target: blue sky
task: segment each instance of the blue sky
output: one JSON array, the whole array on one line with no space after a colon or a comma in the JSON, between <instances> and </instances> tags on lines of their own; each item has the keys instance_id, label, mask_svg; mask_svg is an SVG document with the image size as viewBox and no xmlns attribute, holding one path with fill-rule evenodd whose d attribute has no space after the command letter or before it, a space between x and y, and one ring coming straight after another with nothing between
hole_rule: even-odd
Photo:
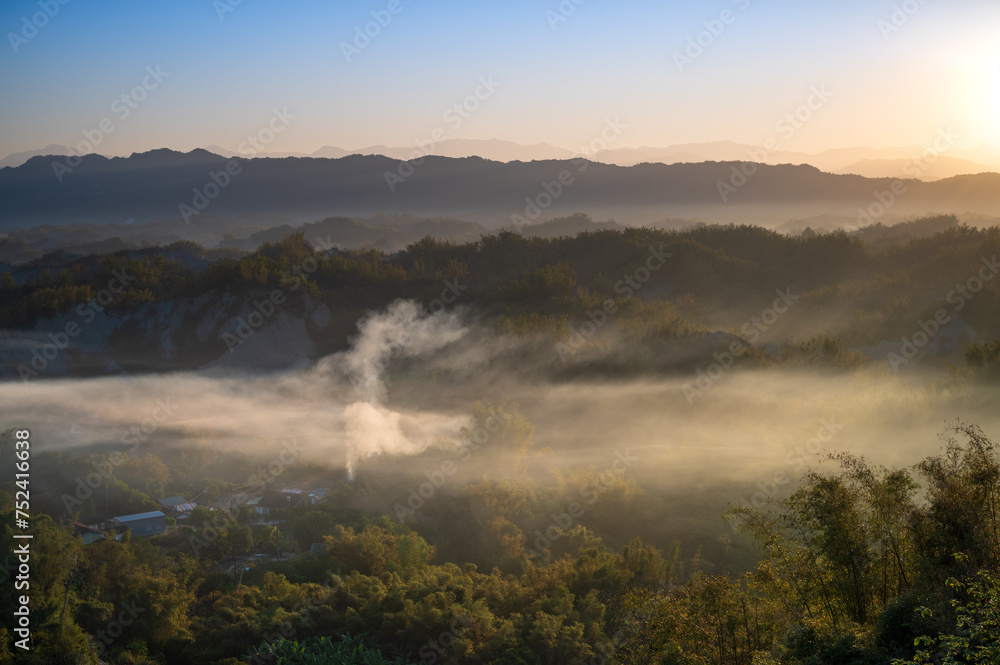
<instances>
[{"instance_id":1,"label":"blue sky","mask_svg":"<svg viewBox=\"0 0 1000 665\"><path fill-rule=\"evenodd\" d=\"M110 2L5 0L0 7L0 22L5 38L0 53L3 129L0 154L42 147L50 142L74 145L108 117L115 129L103 134L97 152L119 155L163 146L186 150L215 143L231 149L266 126L277 107L295 116L266 150L310 152L323 145L358 148L373 144L410 145L442 127L450 138L499 138L525 143L546 142L574 149L598 135L607 118L619 118L629 126L614 147L729 140L758 144L776 135L776 123L806 101L815 85L833 93L781 147L809 151L858 145L887 146L928 143L942 126L954 126L964 146L1000 142L1000 3L984 0L845 0L835 3L748 0L693 3L595 0L557 2L528 0L445 2L398 0L397 14L388 14L389 0L346 2L197 0ZM443 120L448 108L474 93L482 76L500 83L456 129ZM142 83L149 66L167 74L124 119L112 110L113 101ZM372 11L392 18L349 62L341 48L372 20ZM700 35L705 47L679 70L674 56ZM904 20L888 33L895 4ZM38 14L36 34L23 29Z\"/></svg>"}]
</instances>

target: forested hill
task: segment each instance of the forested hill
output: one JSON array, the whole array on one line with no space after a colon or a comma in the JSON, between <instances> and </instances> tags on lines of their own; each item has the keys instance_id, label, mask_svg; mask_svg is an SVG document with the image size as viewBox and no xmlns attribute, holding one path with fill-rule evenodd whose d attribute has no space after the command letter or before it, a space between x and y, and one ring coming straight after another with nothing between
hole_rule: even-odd
<instances>
[{"instance_id":1,"label":"forested hill","mask_svg":"<svg viewBox=\"0 0 1000 665\"><path fill-rule=\"evenodd\" d=\"M202 215L283 214L303 221L333 215L408 213L507 222L516 215L531 221L571 210L600 211L615 209L622 220L651 212L678 214L702 209L722 220L759 210L779 209L801 215L831 213L850 214L879 202L899 215L930 211L1000 213L1000 174L964 175L935 182L895 181L825 173L811 166L746 164L737 162L642 164L630 167L593 163L581 159L502 163L476 158L429 157L411 164L376 155L338 158L228 159L200 149L186 154L163 149L118 159L89 154L67 166L67 157L35 157L19 167L0 169L0 229L43 223L102 222L132 219L141 222L173 219L196 220Z\"/></svg>"},{"instance_id":2,"label":"forested hill","mask_svg":"<svg viewBox=\"0 0 1000 665\"><path fill-rule=\"evenodd\" d=\"M551 351L569 340L608 303L615 308L614 325L603 327L573 359L594 371L660 372L711 357L712 332L734 333L772 353L823 337L876 361L888 358L920 322L944 308L949 322L921 352L959 363L968 345L1000 337L1000 295L992 275L1000 244L998 229L972 230L947 217L920 221L899 228L872 227L857 235L819 234L790 237L751 226L698 227L684 231L608 229L551 239L504 232L461 244L425 238L398 252L317 250L299 232L246 253L204 249L192 243L80 257L57 253L20 266L5 275L0 294L0 328L5 329L4 373L11 378L49 338L70 323L85 324L74 355L63 354L42 376L105 367L112 360L132 371L196 368L229 355L227 342L258 303L279 293L283 301L255 328L252 343L274 369L346 348L359 317L399 299L411 299L432 310L458 308L489 327L539 347L538 371L568 372L567 361ZM773 302L777 291L792 294L795 312L749 334L746 324ZM649 354L601 351L599 340L624 335ZM107 292L117 270L130 278L118 293ZM967 285L983 275L989 276L971 293Z\"/></svg>"},{"instance_id":3,"label":"forested hill","mask_svg":"<svg viewBox=\"0 0 1000 665\"><path fill-rule=\"evenodd\" d=\"M300 231L246 253L185 243L83 256L54 252L0 277L0 349L7 381L0 386L12 425L27 410L47 414L27 430L0 429L0 466L12 468L30 437L32 661L36 663L250 665L273 663L497 665L893 665L996 664L1000 561L1000 449L994 441L1000 360L1000 228L972 229L944 216L858 233L783 235L753 226L708 226L679 231L610 228L554 238L503 232L460 244L425 238L396 253L318 249ZM439 433L416 448L379 447L403 420ZM18 487L10 476L0 484L3 540L12 543ZM0 566L0 607L15 607L13 548ZM153 512L154 534L117 530L109 518ZM0 625L0 663L11 661L11 630ZM392 354L434 336L434 353ZM876 354L886 343L907 365Z\"/></svg>"}]
</instances>

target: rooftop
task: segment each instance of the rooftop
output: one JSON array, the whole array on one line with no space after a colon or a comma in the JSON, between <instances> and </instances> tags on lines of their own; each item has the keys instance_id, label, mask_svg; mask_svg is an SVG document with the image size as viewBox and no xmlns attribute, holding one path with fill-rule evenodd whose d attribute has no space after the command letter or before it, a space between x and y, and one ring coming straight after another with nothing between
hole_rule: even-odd
<instances>
[{"instance_id":1,"label":"rooftop","mask_svg":"<svg viewBox=\"0 0 1000 665\"><path fill-rule=\"evenodd\" d=\"M160 511L153 511L149 512L114 517L119 522L126 522L142 520L158 517L165 517L165 514Z\"/></svg>"}]
</instances>

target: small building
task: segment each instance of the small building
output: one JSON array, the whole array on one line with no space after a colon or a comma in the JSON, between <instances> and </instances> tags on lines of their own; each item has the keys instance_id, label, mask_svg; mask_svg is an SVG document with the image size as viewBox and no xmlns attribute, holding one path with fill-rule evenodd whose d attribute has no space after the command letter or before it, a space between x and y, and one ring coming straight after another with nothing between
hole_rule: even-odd
<instances>
[{"instance_id":1,"label":"small building","mask_svg":"<svg viewBox=\"0 0 1000 665\"><path fill-rule=\"evenodd\" d=\"M186 501L183 496L179 495L158 499L158 503L163 507L169 509L173 508L178 505L186 503Z\"/></svg>"},{"instance_id":2,"label":"small building","mask_svg":"<svg viewBox=\"0 0 1000 665\"><path fill-rule=\"evenodd\" d=\"M75 533L80 536L84 544L87 545L105 538L106 534L97 528L83 524L79 522L73 522L73 525Z\"/></svg>"},{"instance_id":3,"label":"small building","mask_svg":"<svg viewBox=\"0 0 1000 665\"><path fill-rule=\"evenodd\" d=\"M314 505L325 500L327 492L326 488L319 488L311 490L303 490L294 488L279 490L281 494L290 494L299 497L299 505Z\"/></svg>"},{"instance_id":4,"label":"small building","mask_svg":"<svg viewBox=\"0 0 1000 665\"><path fill-rule=\"evenodd\" d=\"M178 523L183 523L190 517L192 512L199 505L192 501L191 503L181 504L175 507L173 514L171 516L175 518Z\"/></svg>"},{"instance_id":5,"label":"small building","mask_svg":"<svg viewBox=\"0 0 1000 665\"><path fill-rule=\"evenodd\" d=\"M158 502L162 507L165 514L174 518L180 523L186 521L190 516L191 511L198 505L194 502L187 502L181 495L158 499Z\"/></svg>"},{"instance_id":6,"label":"small building","mask_svg":"<svg viewBox=\"0 0 1000 665\"><path fill-rule=\"evenodd\" d=\"M294 490L270 491L264 491L264 493L254 505L257 512L262 515L268 515L274 511L279 510L296 507L308 503L308 497L300 490Z\"/></svg>"},{"instance_id":7,"label":"small building","mask_svg":"<svg viewBox=\"0 0 1000 665\"><path fill-rule=\"evenodd\" d=\"M164 513L160 511L153 511L149 512L114 517L113 522L115 526L128 528L134 537L142 537L155 535L166 532L166 517Z\"/></svg>"},{"instance_id":8,"label":"small building","mask_svg":"<svg viewBox=\"0 0 1000 665\"><path fill-rule=\"evenodd\" d=\"M124 527L115 527L111 521L107 521L89 525L78 522L72 522L74 533L80 536L85 546L109 537L116 541L121 541L123 534L127 529Z\"/></svg>"}]
</instances>

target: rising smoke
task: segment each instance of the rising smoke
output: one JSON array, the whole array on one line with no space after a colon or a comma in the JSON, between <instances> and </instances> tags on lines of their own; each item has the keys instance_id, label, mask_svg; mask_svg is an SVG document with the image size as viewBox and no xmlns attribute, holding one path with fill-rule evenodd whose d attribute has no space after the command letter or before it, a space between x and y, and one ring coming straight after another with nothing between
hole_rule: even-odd
<instances>
[{"instance_id":1,"label":"rising smoke","mask_svg":"<svg viewBox=\"0 0 1000 665\"><path fill-rule=\"evenodd\" d=\"M658 484L677 489L719 487L736 502L751 488L779 473L793 479L822 460L814 439L830 422L837 426L830 441L821 441L823 450L847 450L886 465L908 464L941 448L937 434L957 418L981 425L988 435L998 436L1000 419L995 409L995 391L973 385L941 387L941 374L915 370L893 375L878 367L832 375L786 369L730 369L692 404L683 394L687 376L652 376L611 381L594 379L557 382L523 376L522 367L482 352L484 332L453 313L426 314L413 302L398 302L363 319L349 349L322 359L311 368L278 374L227 376L195 372L127 377L46 380L0 383L0 422L6 427L31 427L33 444L40 450L72 450L94 445L204 445L274 455L284 440L296 439L305 457L357 474L360 462L374 456L414 455L438 445L453 445L477 401L516 401L536 428L531 470L539 478L551 478L550 471L587 466L604 469L621 449L642 459L629 474L644 485ZM469 461L458 473L471 479L486 470ZM512 347L517 340L488 337L489 345Z\"/></svg>"},{"instance_id":2,"label":"rising smoke","mask_svg":"<svg viewBox=\"0 0 1000 665\"><path fill-rule=\"evenodd\" d=\"M428 315L414 301L397 301L383 312L372 313L359 323L359 333L348 352L335 355L321 362L317 368L320 373L332 371L347 378L352 386L352 401L342 410L346 437L346 463L348 475L352 478L358 460L377 454L413 454L426 448L436 433L429 431L421 431L412 420L384 405L387 392L385 374L389 361L394 358L413 358L437 351L467 335L469 330L462 326L457 315L441 311Z\"/></svg>"}]
</instances>

